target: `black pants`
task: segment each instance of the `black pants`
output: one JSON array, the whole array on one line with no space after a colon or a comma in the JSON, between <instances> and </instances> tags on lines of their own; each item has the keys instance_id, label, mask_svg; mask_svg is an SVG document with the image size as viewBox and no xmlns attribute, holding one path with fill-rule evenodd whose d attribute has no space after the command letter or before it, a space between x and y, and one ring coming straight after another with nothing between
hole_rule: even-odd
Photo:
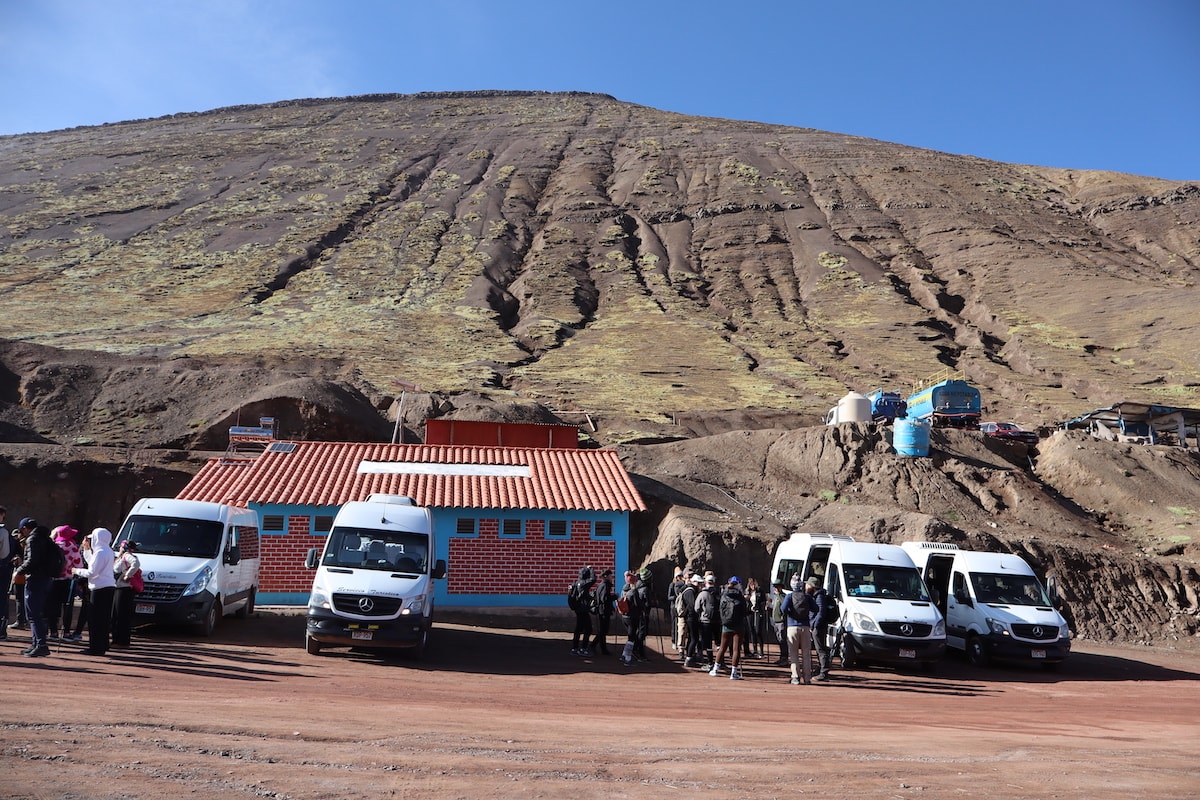
<instances>
[{"instance_id":1,"label":"black pants","mask_svg":"<svg viewBox=\"0 0 1200 800\"><path fill-rule=\"evenodd\" d=\"M123 587L115 589L113 604L112 644L128 646L130 642L136 595L132 587Z\"/></svg>"},{"instance_id":2,"label":"black pants","mask_svg":"<svg viewBox=\"0 0 1200 800\"><path fill-rule=\"evenodd\" d=\"M609 653L607 646L607 637L609 633L611 620L611 616L605 615L598 615L597 620L597 627L596 634L592 643L592 647L598 652L605 654Z\"/></svg>"},{"instance_id":3,"label":"black pants","mask_svg":"<svg viewBox=\"0 0 1200 800\"><path fill-rule=\"evenodd\" d=\"M572 641L572 649L587 648L592 634L591 616L589 612L585 611L576 611L576 621Z\"/></svg>"},{"instance_id":4,"label":"black pants","mask_svg":"<svg viewBox=\"0 0 1200 800\"><path fill-rule=\"evenodd\" d=\"M103 654L109 649L113 599L116 587L105 587L92 590L92 597L88 620L89 642L87 650L93 654Z\"/></svg>"},{"instance_id":5,"label":"black pants","mask_svg":"<svg viewBox=\"0 0 1200 800\"><path fill-rule=\"evenodd\" d=\"M72 580L68 579L55 579L52 583L46 600L45 615L51 636L57 636L59 632L68 633L70 622L61 625L64 615L64 611L70 596Z\"/></svg>"}]
</instances>

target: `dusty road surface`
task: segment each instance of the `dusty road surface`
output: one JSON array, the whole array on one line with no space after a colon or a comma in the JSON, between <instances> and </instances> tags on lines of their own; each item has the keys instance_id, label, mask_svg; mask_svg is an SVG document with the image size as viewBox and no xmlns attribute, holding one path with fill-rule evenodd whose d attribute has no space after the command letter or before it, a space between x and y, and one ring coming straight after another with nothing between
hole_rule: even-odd
<instances>
[{"instance_id":1,"label":"dusty road surface","mask_svg":"<svg viewBox=\"0 0 1200 800\"><path fill-rule=\"evenodd\" d=\"M0 643L0 796L7 798L223 798L684 798L868 797L891 798L1196 798L1200 790L1200 658L1159 648L1124 649L1083 643L1058 673L1022 667L976 669L951 656L933 676L873 668L838 674L828 685L790 686L781 667L751 661L741 683L686 669L662 657L625 669L613 657L575 658L564 634L440 625L424 661L334 650L314 657L302 650L303 617L263 609L252 620L227 619L211 640L182 630L141 629L132 648L97 660L64 643L50 658L22 658L27 631Z\"/></svg>"}]
</instances>

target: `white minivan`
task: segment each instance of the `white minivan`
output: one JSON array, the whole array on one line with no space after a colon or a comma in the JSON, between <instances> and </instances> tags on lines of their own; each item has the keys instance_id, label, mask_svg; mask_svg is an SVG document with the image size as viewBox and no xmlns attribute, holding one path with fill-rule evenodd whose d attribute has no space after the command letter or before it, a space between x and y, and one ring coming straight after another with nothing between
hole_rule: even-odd
<instances>
[{"instance_id":1,"label":"white minivan","mask_svg":"<svg viewBox=\"0 0 1200 800\"><path fill-rule=\"evenodd\" d=\"M906 542L901 545L913 559L946 619L948 647L965 652L971 664L984 665L991 659L998 659L1041 663L1052 669L1068 657L1071 642L1068 624L1056 607L1057 597L1045 589L1030 566L1019 556L1012 554L962 550L952 543L928 542Z\"/></svg>"},{"instance_id":2,"label":"white minivan","mask_svg":"<svg viewBox=\"0 0 1200 800\"><path fill-rule=\"evenodd\" d=\"M805 580L813 576L819 577L829 596L836 599L840 613L838 623L828 629L829 642L847 669L866 662L898 665L915 664L930 668L942 658L946 645L945 622L929 595L918 571L908 554L897 545L860 542L847 535L821 533L795 533L777 546L772 573L775 580L787 586L793 573Z\"/></svg>"},{"instance_id":3,"label":"white minivan","mask_svg":"<svg viewBox=\"0 0 1200 800\"><path fill-rule=\"evenodd\" d=\"M407 649L419 657L424 652L432 625L434 606L434 579L445 577L445 560L432 561L436 551L431 511L416 506L410 497L374 494L365 501L346 502L337 513L322 551L315 548L308 552L305 565L316 572L308 605L305 640L307 653L316 655L326 646Z\"/></svg>"},{"instance_id":4,"label":"white minivan","mask_svg":"<svg viewBox=\"0 0 1200 800\"><path fill-rule=\"evenodd\" d=\"M167 498L144 498L137 501L127 516L112 545L116 550L126 539L135 542L145 586L135 599L135 623L152 622L197 624L205 635L211 635L224 614L233 613L244 617L253 613L259 578L259 524L257 514L250 509L224 504Z\"/></svg>"}]
</instances>

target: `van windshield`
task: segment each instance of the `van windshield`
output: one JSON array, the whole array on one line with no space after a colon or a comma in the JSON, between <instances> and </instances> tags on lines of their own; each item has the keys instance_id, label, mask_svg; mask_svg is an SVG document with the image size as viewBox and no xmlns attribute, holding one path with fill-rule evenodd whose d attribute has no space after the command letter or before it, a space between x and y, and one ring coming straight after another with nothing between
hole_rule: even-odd
<instances>
[{"instance_id":1,"label":"van windshield","mask_svg":"<svg viewBox=\"0 0 1200 800\"><path fill-rule=\"evenodd\" d=\"M201 558L216 558L220 552L223 529L222 522L174 517L136 515L127 519L113 543L114 548L118 548L121 542L131 540L137 544L139 554L168 555Z\"/></svg>"},{"instance_id":2,"label":"van windshield","mask_svg":"<svg viewBox=\"0 0 1200 800\"><path fill-rule=\"evenodd\" d=\"M970 579L975 596L979 602L991 604L1012 605L1049 606L1050 602L1040 584L1035 577L1009 574L971 573Z\"/></svg>"},{"instance_id":3,"label":"van windshield","mask_svg":"<svg viewBox=\"0 0 1200 800\"><path fill-rule=\"evenodd\" d=\"M322 561L322 565L421 574L427 573L429 536L423 533L389 531L354 527L335 527L330 533Z\"/></svg>"},{"instance_id":4,"label":"van windshield","mask_svg":"<svg viewBox=\"0 0 1200 800\"><path fill-rule=\"evenodd\" d=\"M874 597L915 601L931 601L916 568L847 564L843 567L847 593L851 596L862 597Z\"/></svg>"}]
</instances>

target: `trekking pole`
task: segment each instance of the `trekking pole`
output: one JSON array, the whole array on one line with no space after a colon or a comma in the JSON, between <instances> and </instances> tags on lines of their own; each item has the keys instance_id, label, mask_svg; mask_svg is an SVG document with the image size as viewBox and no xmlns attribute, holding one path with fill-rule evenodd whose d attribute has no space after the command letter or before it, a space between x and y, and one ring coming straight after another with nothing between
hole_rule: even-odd
<instances>
[{"instance_id":1,"label":"trekking pole","mask_svg":"<svg viewBox=\"0 0 1200 800\"><path fill-rule=\"evenodd\" d=\"M654 610L659 612L658 617L658 623L656 626L657 630L660 652L666 654L663 645L663 637L661 628L663 627L663 621L665 614L662 609L655 608Z\"/></svg>"}]
</instances>

